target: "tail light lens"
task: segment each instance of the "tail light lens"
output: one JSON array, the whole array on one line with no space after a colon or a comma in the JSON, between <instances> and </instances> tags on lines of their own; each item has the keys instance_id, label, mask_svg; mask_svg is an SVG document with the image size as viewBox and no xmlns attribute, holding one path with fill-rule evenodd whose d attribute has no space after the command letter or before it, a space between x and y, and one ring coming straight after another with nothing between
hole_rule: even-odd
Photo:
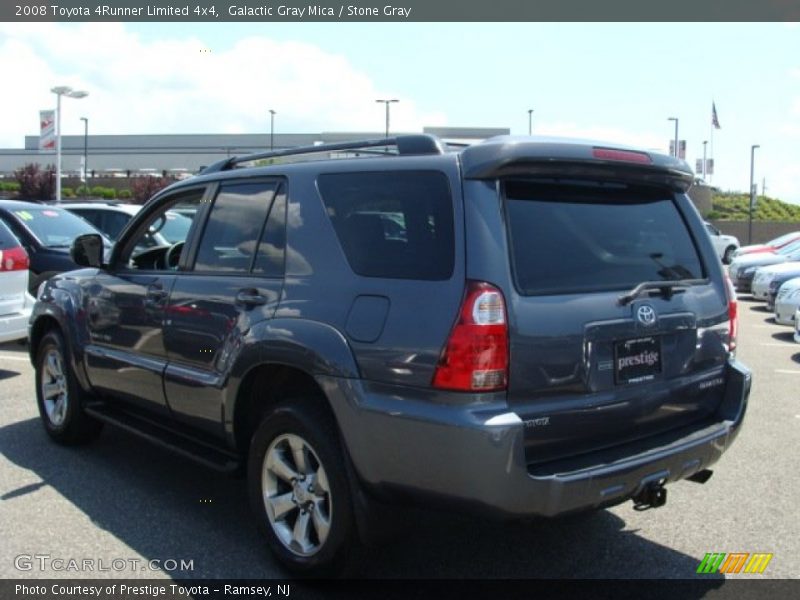
<instances>
[{"instance_id":1,"label":"tail light lens","mask_svg":"<svg viewBox=\"0 0 800 600\"><path fill-rule=\"evenodd\" d=\"M20 247L10 248L11 249L0 250L0 272L4 272L26 270L29 268L29 258L24 248Z\"/></svg>"},{"instance_id":2,"label":"tail light lens","mask_svg":"<svg viewBox=\"0 0 800 600\"><path fill-rule=\"evenodd\" d=\"M481 392L503 390L507 388L509 355L508 344L508 330L505 301L501 291L490 283L468 282L457 321L451 332L434 374L433 388L461 391Z\"/></svg>"},{"instance_id":3,"label":"tail light lens","mask_svg":"<svg viewBox=\"0 0 800 600\"><path fill-rule=\"evenodd\" d=\"M728 303L729 329L729 352L735 352L736 346L736 340L738 332L738 303L736 293L733 284L726 273L725 280Z\"/></svg>"}]
</instances>

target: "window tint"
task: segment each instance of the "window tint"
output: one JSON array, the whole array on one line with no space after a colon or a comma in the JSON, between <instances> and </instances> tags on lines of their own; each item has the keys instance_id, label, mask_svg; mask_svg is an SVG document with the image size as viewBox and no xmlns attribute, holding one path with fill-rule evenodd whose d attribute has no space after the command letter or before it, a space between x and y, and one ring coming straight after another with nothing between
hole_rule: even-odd
<instances>
[{"instance_id":1,"label":"window tint","mask_svg":"<svg viewBox=\"0 0 800 600\"><path fill-rule=\"evenodd\" d=\"M199 247L194 269L200 271L249 272L275 190L276 183L259 183L231 184L222 186L212 207Z\"/></svg>"},{"instance_id":2,"label":"window tint","mask_svg":"<svg viewBox=\"0 0 800 600\"><path fill-rule=\"evenodd\" d=\"M124 227L132 217L126 213L115 211L104 211L104 218L103 229L109 237L116 240Z\"/></svg>"},{"instance_id":3,"label":"window tint","mask_svg":"<svg viewBox=\"0 0 800 600\"><path fill-rule=\"evenodd\" d=\"M642 188L585 186L559 186L510 181L505 184L507 219L510 232L513 269L518 289L521 293L531 295L631 288L640 282L649 281L702 278L704 274L696 249L669 191Z\"/></svg>"},{"instance_id":4,"label":"window tint","mask_svg":"<svg viewBox=\"0 0 800 600\"><path fill-rule=\"evenodd\" d=\"M326 174L319 177L319 188L327 211L352 270L361 276L429 280L445 280L452 275L454 260L454 239L452 202L448 181L443 173L430 171L387 172Z\"/></svg>"},{"instance_id":5,"label":"window tint","mask_svg":"<svg viewBox=\"0 0 800 600\"><path fill-rule=\"evenodd\" d=\"M268 277L281 277L284 273L284 263L286 227L286 200L285 189L282 188L276 196L269 214L267 223L260 241L254 265L253 272Z\"/></svg>"}]
</instances>

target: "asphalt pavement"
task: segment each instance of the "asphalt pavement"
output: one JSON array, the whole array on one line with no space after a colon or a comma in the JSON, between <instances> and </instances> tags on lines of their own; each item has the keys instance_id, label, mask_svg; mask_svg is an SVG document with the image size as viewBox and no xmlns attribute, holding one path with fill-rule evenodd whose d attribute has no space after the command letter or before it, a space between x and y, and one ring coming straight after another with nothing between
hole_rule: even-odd
<instances>
[{"instance_id":1,"label":"asphalt pavement","mask_svg":"<svg viewBox=\"0 0 800 600\"><path fill-rule=\"evenodd\" d=\"M356 551L350 576L386 578L692 578L706 552L766 552L774 555L764 574L749 577L792 578L800 576L800 470L797 465L800 436L800 345L791 342L791 329L771 323L763 304L740 299L741 328L738 357L754 371L754 385L743 429L732 448L714 468L714 477L704 485L684 481L669 486L667 506L637 513L630 503L591 514L522 523L499 523L442 511L406 511L402 534L382 548ZM250 513L243 480L218 474L109 426L94 444L73 450L50 443L39 422L34 396L34 378L25 347L9 343L0 347L0 578L35 577L125 577L226 578L285 577L258 536Z\"/></svg>"}]
</instances>

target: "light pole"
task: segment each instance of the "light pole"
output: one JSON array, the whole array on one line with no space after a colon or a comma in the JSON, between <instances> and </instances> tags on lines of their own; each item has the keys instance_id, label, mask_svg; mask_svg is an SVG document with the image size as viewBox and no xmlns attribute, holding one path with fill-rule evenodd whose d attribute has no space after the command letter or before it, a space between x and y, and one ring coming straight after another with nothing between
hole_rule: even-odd
<instances>
[{"instance_id":1,"label":"light pole","mask_svg":"<svg viewBox=\"0 0 800 600\"><path fill-rule=\"evenodd\" d=\"M89 180L88 161L88 118L84 117L79 118L84 122L84 191L84 197L88 196L88 186Z\"/></svg>"},{"instance_id":2,"label":"light pole","mask_svg":"<svg viewBox=\"0 0 800 600\"><path fill-rule=\"evenodd\" d=\"M57 94L56 125L56 138L57 160L56 187L56 203L61 203L61 97L64 96L77 99L83 98L87 96L89 92L81 91L76 91L68 86L59 86L51 88L51 92Z\"/></svg>"},{"instance_id":3,"label":"light pole","mask_svg":"<svg viewBox=\"0 0 800 600\"><path fill-rule=\"evenodd\" d=\"M754 184L754 157L755 149L759 148L759 145L756 144L751 146L750 176L750 186L749 190L750 194L748 228L748 244L752 244L752 225L754 202L755 199L753 186Z\"/></svg>"},{"instance_id":4,"label":"light pole","mask_svg":"<svg viewBox=\"0 0 800 600\"><path fill-rule=\"evenodd\" d=\"M389 136L390 112L390 104L399 102L399 99L377 99L376 103L385 103L385 137L388 138Z\"/></svg>"},{"instance_id":5,"label":"light pole","mask_svg":"<svg viewBox=\"0 0 800 600\"><path fill-rule=\"evenodd\" d=\"M270 116L270 150L274 150L274 119L276 111L272 109L269 110Z\"/></svg>"},{"instance_id":6,"label":"light pole","mask_svg":"<svg viewBox=\"0 0 800 600\"><path fill-rule=\"evenodd\" d=\"M704 182L706 180L707 170L707 158L706 160L707 153L706 155L708 141L703 141L703 169L702 167L703 178Z\"/></svg>"},{"instance_id":7,"label":"light pole","mask_svg":"<svg viewBox=\"0 0 800 600\"><path fill-rule=\"evenodd\" d=\"M677 158L679 157L678 140L678 127L679 119L674 117L669 117L668 121L675 121L674 136L674 151L673 156Z\"/></svg>"}]
</instances>

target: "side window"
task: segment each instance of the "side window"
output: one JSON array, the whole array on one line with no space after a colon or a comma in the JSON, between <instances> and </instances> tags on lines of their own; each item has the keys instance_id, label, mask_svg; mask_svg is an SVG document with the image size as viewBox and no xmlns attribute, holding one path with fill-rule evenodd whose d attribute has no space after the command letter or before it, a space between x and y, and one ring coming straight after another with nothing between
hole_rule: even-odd
<instances>
[{"instance_id":1,"label":"side window","mask_svg":"<svg viewBox=\"0 0 800 600\"><path fill-rule=\"evenodd\" d=\"M284 263L286 236L286 199L285 188L281 188L274 199L258 248L252 272L267 277L282 277L284 273Z\"/></svg>"},{"instance_id":2,"label":"side window","mask_svg":"<svg viewBox=\"0 0 800 600\"><path fill-rule=\"evenodd\" d=\"M277 185L275 182L258 182L226 184L222 185L212 207L200 242L194 267L194 271L215 271L248 273L250 269L259 244Z\"/></svg>"},{"instance_id":3,"label":"side window","mask_svg":"<svg viewBox=\"0 0 800 600\"><path fill-rule=\"evenodd\" d=\"M147 270L173 270L177 269L184 246L192 228L193 219L182 215L173 213L173 209L189 211L188 214L195 215L202 206L205 188L199 188L176 194L154 212L150 214L144 222L140 222L133 233L126 238L119 259L122 264L127 264L129 268ZM178 217L186 222L177 229L172 222ZM164 242L154 246L154 236L164 237ZM171 235L168 240L163 234L169 229Z\"/></svg>"},{"instance_id":4,"label":"side window","mask_svg":"<svg viewBox=\"0 0 800 600\"><path fill-rule=\"evenodd\" d=\"M319 177L319 189L328 214L349 263L354 272L361 276L425 280L446 280L452 275L454 264L454 239L453 208L449 183L444 173L433 171L378 172L324 174Z\"/></svg>"},{"instance_id":5,"label":"side window","mask_svg":"<svg viewBox=\"0 0 800 600\"><path fill-rule=\"evenodd\" d=\"M104 211L104 224L103 229L109 237L116 240L124 227L132 217L126 213L115 211ZM88 219L91 221L94 223L93 219Z\"/></svg>"}]
</instances>

